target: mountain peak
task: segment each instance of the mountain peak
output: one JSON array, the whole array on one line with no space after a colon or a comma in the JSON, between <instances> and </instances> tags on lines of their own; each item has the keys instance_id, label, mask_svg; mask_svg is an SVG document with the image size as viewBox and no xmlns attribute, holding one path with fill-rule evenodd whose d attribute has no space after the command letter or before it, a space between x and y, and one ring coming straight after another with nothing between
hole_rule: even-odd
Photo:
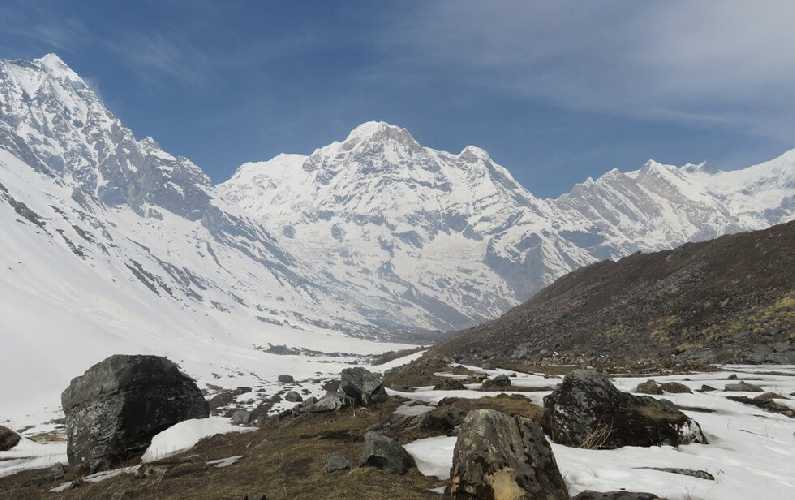
<instances>
[{"instance_id":1,"label":"mountain peak","mask_svg":"<svg viewBox=\"0 0 795 500\"><path fill-rule=\"evenodd\" d=\"M416 144L416 141L410 133L404 128L381 121L367 121L354 128L348 135L344 142L346 144L354 145L361 142L368 141L382 141L390 139L403 143L412 143Z\"/></svg>"},{"instance_id":2,"label":"mountain peak","mask_svg":"<svg viewBox=\"0 0 795 500\"><path fill-rule=\"evenodd\" d=\"M34 60L37 62L50 74L54 76L70 80L78 80L82 81L78 75L57 55L54 53L48 53L42 57Z\"/></svg>"}]
</instances>

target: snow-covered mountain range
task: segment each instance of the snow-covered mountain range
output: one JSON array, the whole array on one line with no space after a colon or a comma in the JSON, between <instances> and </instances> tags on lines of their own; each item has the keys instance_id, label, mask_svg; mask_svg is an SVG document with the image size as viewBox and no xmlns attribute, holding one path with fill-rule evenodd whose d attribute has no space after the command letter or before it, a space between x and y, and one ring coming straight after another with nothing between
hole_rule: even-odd
<instances>
[{"instance_id":1,"label":"snow-covered mountain range","mask_svg":"<svg viewBox=\"0 0 795 500\"><path fill-rule=\"evenodd\" d=\"M650 161L636 172L611 171L552 200L534 196L484 151L472 145L455 154L423 147L404 129L381 122L362 123L343 140L318 149L309 155L280 155L268 161L243 164L232 178L217 186L189 159L168 154L152 138L138 139L110 112L95 92L57 56L51 54L32 61L0 61L0 254L5 311L0 327L16 336L28 315L47 319L67 317L97 325L97 332L140 328L155 338L179 333L202 338L245 330L240 345L253 345L270 331L295 332L297 345L335 333L408 339L409 332L456 329L494 317L572 269L600 260L787 221L795 216L795 150L771 161L738 171L722 172L699 165L669 166Z\"/></svg>"}]
</instances>

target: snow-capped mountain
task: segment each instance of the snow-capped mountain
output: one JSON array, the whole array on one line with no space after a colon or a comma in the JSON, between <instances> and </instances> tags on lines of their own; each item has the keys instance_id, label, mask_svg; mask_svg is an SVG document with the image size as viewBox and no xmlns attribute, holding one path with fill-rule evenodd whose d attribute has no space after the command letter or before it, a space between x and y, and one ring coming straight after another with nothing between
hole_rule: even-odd
<instances>
[{"instance_id":1,"label":"snow-capped mountain","mask_svg":"<svg viewBox=\"0 0 795 500\"><path fill-rule=\"evenodd\" d=\"M35 61L0 61L0 210L5 221L2 249L9 291L25 282L31 297L48 297L66 281L72 289L62 299L90 305L99 296L114 297L106 288L138 298L154 308L176 309L192 328L211 333L245 328L249 345L270 328L304 335L340 332L356 335L403 335L414 331L455 329L494 317L568 271L600 259L616 257L639 250L653 250L743 229L754 229L791 219L795 211L795 152L738 172L719 172L700 166L673 167L651 162L633 173L613 171L579 185L556 200L533 196L483 150L471 145L457 154L422 147L406 130L381 122L368 122L354 129L345 140L318 149L310 155L281 155L267 162L243 164L233 178L216 187L190 159L170 155L149 138L138 140L105 106L94 91L57 56L49 55ZM112 305L91 305L92 311L127 311L129 297L115 297ZM52 275L31 281L27 274L56 265ZM73 271L90 275L77 281L62 274Z\"/></svg>"},{"instance_id":2,"label":"snow-capped mountain","mask_svg":"<svg viewBox=\"0 0 795 500\"><path fill-rule=\"evenodd\" d=\"M232 178L217 187L216 196L228 210L254 218L280 238L282 245L305 264L365 289L388 290L398 306L403 301L421 302L434 312L438 327L456 327L488 318L526 298L564 273L586 264L631 253L671 248L687 241L708 239L730 232L763 228L795 217L795 150L762 164L736 171L723 172L700 165L672 166L650 161L640 170L622 173L615 169L596 180L589 179L555 200L534 197L484 151L472 145L455 154L420 146L406 130L381 122L368 122L354 129L346 139L314 151L310 156L282 155L265 162L243 164Z\"/></svg>"}]
</instances>

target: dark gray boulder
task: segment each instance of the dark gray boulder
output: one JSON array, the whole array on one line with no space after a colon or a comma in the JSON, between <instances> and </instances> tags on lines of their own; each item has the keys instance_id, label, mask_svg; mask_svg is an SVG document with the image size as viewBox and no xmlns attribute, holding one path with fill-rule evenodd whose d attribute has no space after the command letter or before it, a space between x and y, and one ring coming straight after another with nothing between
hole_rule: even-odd
<instances>
[{"instance_id":1,"label":"dark gray boulder","mask_svg":"<svg viewBox=\"0 0 795 500\"><path fill-rule=\"evenodd\" d=\"M290 375L286 374L281 374L283 375L278 375L278 382L283 383L294 383L294 377Z\"/></svg>"},{"instance_id":2,"label":"dark gray boulder","mask_svg":"<svg viewBox=\"0 0 795 500\"><path fill-rule=\"evenodd\" d=\"M593 491L584 491L572 497L572 500L667 500L651 493L622 491L599 492Z\"/></svg>"},{"instance_id":3,"label":"dark gray boulder","mask_svg":"<svg viewBox=\"0 0 795 500\"><path fill-rule=\"evenodd\" d=\"M520 500L567 500L569 496L550 447L540 426L523 417L511 417L495 410L471 410L460 427L454 452L449 493L452 499L493 499L508 498Z\"/></svg>"},{"instance_id":4,"label":"dark gray boulder","mask_svg":"<svg viewBox=\"0 0 795 500\"><path fill-rule=\"evenodd\" d=\"M710 392L717 391L717 388L705 384L701 384L703 385L698 389L697 388L697 392Z\"/></svg>"},{"instance_id":5,"label":"dark gray boulder","mask_svg":"<svg viewBox=\"0 0 795 500\"><path fill-rule=\"evenodd\" d=\"M209 417L209 407L194 380L181 372L176 364L163 357L139 355L114 355L91 367L82 375L73 379L61 397L66 423L68 444L67 453L70 465L86 466L91 473L109 468L145 451L154 435L183 420Z\"/></svg>"},{"instance_id":6,"label":"dark gray boulder","mask_svg":"<svg viewBox=\"0 0 795 500\"><path fill-rule=\"evenodd\" d=\"M676 446L695 442L706 443L706 439L699 425L679 410L669 401L656 399L649 396L637 396L619 391L606 376L588 371L575 371L565 377L561 385L552 393L544 398L544 409L543 426L553 441L569 446L577 447L610 449L625 446L648 446L669 445Z\"/></svg>"},{"instance_id":7,"label":"dark gray boulder","mask_svg":"<svg viewBox=\"0 0 795 500\"><path fill-rule=\"evenodd\" d=\"M398 442L380 433L370 431L365 434L365 439L364 446L360 460L360 467L375 467L383 470L388 473L403 474L416 465L413 459Z\"/></svg>"},{"instance_id":8,"label":"dark gray boulder","mask_svg":"<svg viewBox=\"0 0 795 500\"><path fill-rule=\"evenodd\" d=\"M0 451L5 451L9 450L17 445L21 438L17 433L6 427L0 425Z\"/></svg>"},{"instance_id":9,"label":"dark gray boulder","mask_svg":"<svg viewBox=\"0 0 795 500\"><path fill-rule=\"evenodd\" d=\"M379 374L371 372L361 367L356 367L346 369L341 372L340 383L338 391L343 393L351 399L357 406L368 406L374 403L384 402L387 398L387 394L383 384L383 377Z\"/></svg>"}]
</instances>

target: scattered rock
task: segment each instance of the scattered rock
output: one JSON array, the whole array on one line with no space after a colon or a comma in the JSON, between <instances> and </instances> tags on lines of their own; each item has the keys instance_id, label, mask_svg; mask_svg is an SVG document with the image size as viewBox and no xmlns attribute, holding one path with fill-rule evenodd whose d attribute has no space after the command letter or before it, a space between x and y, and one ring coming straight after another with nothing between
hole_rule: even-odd
<instances>
[{"instance_id":1,"label":"scattered rock","mask_svg":"<svg viewBox=\"0 0 795 500\"><path fill-rule=\"evenodd\" d=\"M701 479L710 480L715 480L714 476L708 472L701 470L692 469L674 468L646 467L639 467L636 469L655 470L668 473L676 474L685 475Z\"/></svg>"},{"instance_id":2,"label":"scattered rock","mask_svg":"<svg viewBox=\"0 0 795 500\"><path fill-rule=\"evenodd\" d=\"M290 391L285 395L284 399L290 402L299 402L304 401L302 397L298 392L294 391Z\"/></svg>"},{"instance_id":3,"label":"scattered rock","mask_svg":"<svg viewBox=\"0 0 795 500\"><path fill-rule=\"evenodd\" d=\"M567 375L558 389L544 398L544 411L543 424L546 431L555 442L574 447L610 449L625 446L654 446L667 444L674 446L695 442L707 443L699 425L680 411L669 401L656 399L649 396L637 396L619 391L606 376L593 372L579 370Z\"/></svg>"},{"instance_id":4,"label":"scattered rock","mask_svg":"<svg viewBox=\"0 0 795 500\"><path fill-rule=\"evenodd\" d=\"M450 378L445 378L434 386L433 390L465 390L467 389L462 382L458 380Z\"/></svg>"},{"instance_id":5,"label":"scattered rock","mask_svg":"<svg viewBox=\"0 0 795 500\"><path fill-rule=\"evenodd\" d=\"M278 382L283 383L294 383L295 381L293 376L285 374L281 375L278 375Z\"/></svg>"},{"instance_id":6,"label":"scattered rock","mask_svg":"<svg viewBox=\"0 0 795 500\"><path fill-rule=\"evenodd\" d=\"M650 379L645 382L638 384L634 391L635 392L639 393L655 395L659 395L663 394L663 389L654 379Z\"/></svg>"},{"instance_id":7,"label":"scattered rock","mask_svg":"<svg viewBox=\"0 0 795 500\"><path fill-rule=\"evenodd\" d=\"M696 392L710 392L717 391L718 389L714 387L708 385L702 384L701 388L696 390L698 391Z\"/></svg>"},{"instance_id":8,"label":"scattered rock","mask_svg":"<svg viewBox=\"0 0 795 500\"><path fill-rule=\"evenodd\" d=\"M237 397L251 391L251 387L239 387L234 389L230 389L216 388L219 392L208 401L209 409L213 411L225 406L232 404L236 401Z\"/></svg>"},{"instance_id":9,"label":"scattered rock","mask_svg":"<svg viewBox=\"0 0 795 500\"><path fill-rule=\"evenodd\" d=\"M251 421L251 414L249 411L242 409L238 409L233 412L231 416L231 423L234 425L248 425Z\"/></svg>"},{"instance_id":10,"label":"scattered rock","mask_svg":"<svg viewBox=\"0 0 795 500\"><path fill-rule=\"evenodd\" d=\"M665 500L651 493L639 492L620 491L600 492L592 491L584 491L571 498L574 500Z\"/></svg>"},{"instance_id":11,"label":"scattered rock","mask_svg":"<svg viewBox=\"0 0 795 500\"><path fill-rule=\"evenodd\" d=\"M344 394L334 393L327 393L327 394L315 402L310 404L304 405L298 411L306 411L314 413L318 413L336 411L351 405L351 399Z\"/></svg>"},{"instance_id":12,"label":"scattered rock","mask_svg":"<svg viewBox=\"0 0 795 500\"><path fill-rule=\"evenodd\" d=\"M414 466L414 460L403 448L398 442L377 432L370 431L365 434L365 441L363 450L360 461L360 466L365 467L375 467L383 470L389 473L403 474Z\"/></svg>"},{"instance_id":13,"label":"scattered rock","mask_svg":"<svg viewBox=\"0 0 795 500\"><path fill-rule=\"evenodd\" d=\"M687 385L677 382L667 382L660 384L660 386L664 392L671 393L692 393L691 389Z\"/></svg>"},{"instance_id":14,"label":"scattered rock","mask_svg":"<svg viewBox=\"0 0 795 500\"><path fill-rule=\"evenodd\" d=\"M154 435L183 420L209 417L209 408L194 380L181 372L176 364L163 357L136 355L114 355L91 367L82 375L73 379L61 397L66 419L68 444L67 453L70 465L87 466L92 473L121 463L146 449Z\"/></svg>"},{"instance_id":15,"label":"scattered rock","mask_svg":"<svg viewBox=\"0 0 795 500\"><path fill-rule=\"evenodd\" d=\"M738 380L738 376L736 374L732 374L727 377L728 380Z\"/></svg>"},{"instance_id":16,"label":"scattered rock","mask_svg":"<svg viewBox=\"0 0 795 500\"><path fill-rule=\"evenodd\" d=\"M789 399L782 395L772 392L765 392L754 397L754 400L761 401L768 401L776 399Z\"/></svg>"},{"instance_id":17,"label":"scattered rock","mask_svg":"<svg viewBox=\"0 0 795 500\"><path fill-rule=\"evenodd\" d=\"M731 392L765 392L762 388L756 385L742 381L738 383L728 384L725 385L724 391Z\"/></svg>"},{"instance_id":18,"label":"scattered rock","mask_svg":"<svg viewBox=\"0 0 795 500\"><path fill-rule=\"evenodd\" d=\"M363 406L368 406L374 403L384 402L387 398L387 394L383 384L383 377L379 374L373 373L361 367L356 367L346 369L341 372L340 385L338 390L348 396L356 405Z\"/></svg>"},{"instance_id":19,"label":"scattered rock","mask_svg":"<svg viewBox=\"0 0 795 500\"><path fill-rule=\"evenodd\" d=\"M485 390L503 389L507 388L511 386L511 379L506 375L502 374L490 379L486 379L482 384L482 389Z\"/></svg>"},{"instance_id":20,"label":"scattered rock","mask_svg":"<svg viewBox=\"0 0 795 500\"><path fill-rule=\"evenodd\" d=\"M495 410L471 410L462 424L455 446L449 491L451 497L458 499L526 499L561 500L570 498L549 445L540 426L523 417L511 417Z\"/></svg>"},{"instance_id":21,"label":"scattered rock","mask_svg":"<svg viewBox=\"0 0 795 500\"><path fill-rule=\"evenodd\" d=\"M764 399L750 398L746 396L726 396L727 399L748 405L757 407L772 413L777 413L782 414L790 418L795 418L795 410L785 405L779 403L771 399Z\"/></svg>"},{"instance_id":22,"label":"scattered rock","mask_svg":"<svg viewBox=\"0 0 795 500\"><path fill-rule=\"evenodd\" d=\"M325 471L328 473L332 473L338 471L351 469L352 463L350 459L338 453L331 453L327 458L325 466Z\"/></svg>"},{"instance_id":23,"label":"scattered rock","mask_svg":"<svg viewBox=\"0 0 795 500\"><path fill-rule=\"evenodd\" d=\"M12 449L19 442L21 438L17 433L6 427L0 425L0 451L6 451Z\"/></svg>"}]
</instances>

